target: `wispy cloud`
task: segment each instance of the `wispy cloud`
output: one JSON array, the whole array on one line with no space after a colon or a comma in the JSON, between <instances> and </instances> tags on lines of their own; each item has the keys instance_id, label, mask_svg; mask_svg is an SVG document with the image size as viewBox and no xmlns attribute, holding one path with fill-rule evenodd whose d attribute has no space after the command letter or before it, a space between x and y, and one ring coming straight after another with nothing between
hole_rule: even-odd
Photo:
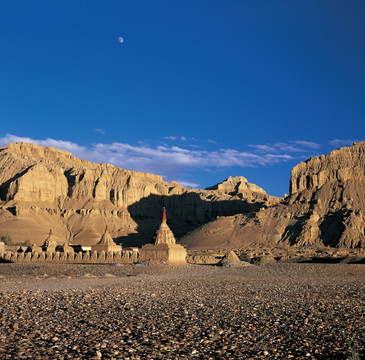
<instances>
[{"instance_id":1,"label":"wispy cloud","mask_svg":"<svg viewBox=\"0 0 365 360\"><path fill-rule=\"evenodd\" d=\"M91 152L94 156L94 160L106 162L111 162L115 165L130 169L168 174L175 173L179 173L183 170L203 169L214 168L226 168L235 166L244 167L252 167L258 165L269 165L281 161L285 161L291 159L291 155L281 154L267 154L263 156L257 154L246 152L242 152L232 149L220 149L215 151L197 150L193 150L175 146L159 146L155 147L147 146L136 146L125 143L114 143L110 144L95 144Z\"/></svg>"},{"instance_id":2,"label":"wispy cloud","mask_svg":"<svg viewBox=\"0 0 365 360\"><path fill-rule=\"evenodd\" d=\"M335 147L348 146L350 146L354 144L356 142L363 141L365 140L349 139L335 139L330 141L329 140L329 144Z\"/></svg>"},{"instance_id":3,"label":"wispy cloud","mask_svg":"<svg viewBox=\"0 0 365 360\"><path fill-rule=\"evenodd\" d=\"M312 152L319 149L321 145L317 143L306 141L298 140L294 140L296 141L283 142L263 144L252 144L248 146L254 149L260 153L271 153L275 154L282 153L305 153Z\"/></svg>"},{"instance_id":4,"label":"wispy cloud","mask_svg":"<svg viewBox=\"0 0 365 360\"><path fill-rule=\"evenodd\" d=\"M163 139L168 140L176 140L187 141L187 138L184 136L165 136L167 137L163 137Z\"/></svg>"},{"instance_id":5,"label":"wispy cloud","mask_svg":"<svg viewBox=\"0 0 365 360\"><path fill-rule=\"evenodd\" d=\"M297 140L298 141L294 141L295 144L308 148L315 149L319 149L321 145L317 143L313 142Z\"/></svg>"},{"instance_id":6,"label":"wispy cloud","mask_svg":"<svg viewBox=\"0 0 365 360\"><path fill-rule=\"evenodd\" d=\"M145 142L140 142L133 144L125 142L100 143L83 146L73 142L49 138L43 139L35 139L28 137L22 137L11 134L0 137L0 146L5 146L10 142L24 142L53 147L71 152L76 157L98 163L109 163L125 169L161 174L167 179L172 180L174 179L184 186L197 188L199 185L189 178L194 171L218 171L238 167L242 168L264 166L269 166L279 163L301 160L316 155L322 146L314 142L299 140L262 144L250 144L247 151L228 148L218 148L216 145L214 150L207 150L203 147L196 147L183 137L168 136L168 140L184 140L178 146L171 144L161 144L153 146ZM335 139L328 142L332 147L350 145L357 140L343 139Z\"/></svg>"},{"instance_id":7,"label":"wispy cloud","mask_svg":"<svg viewBox=\"0 0 365 360\"><path fill-rule=\"evenodd\" d=\"M9 142L17 142L21 141L26 142L33 143L44 146L52 146L64 150L70 151L75 156L95 162L100 163L109 163L127 169L163 174L170 176L184 173L184 171L201 169L208 170L216 168L245 167L266 166L293 159L292 155L288 153L268 152L264 154L258 153L253 151L249 152L226 148L211 151L199 149L194 149L177 146L160 145L154 147L149 145L141 144L134 145L126 143L117 142L111 143L100 143L85 147L69 141L50 139L35 139L8 134L4 137L0 138L0 144L5 145Z\"/></svg>"},{"instance_id":8,"label":"wispy cloud","mask_svg":"<svg viewBox=\"0 0 365 360\"><path fill-rule=\"evenodd\" d=\"M183 180L179 179L175 180L181 185L185 187L194 188L199 188L199 184Z\"/></svg>"},{"instance_id":9,"label":"wispy cloud","mask_svg":"<svg viewBox=\"0 0 365 360\"><path fill-rule=\"evenodd\" d=\"M102 134L106 134L106 131L103 129L99 128L95 128L94 131L99 133Z\"/></svg>"},{"instance_id":10,"label":"wispy cloud","mask_svg":"<svg viewBox=\"0 0 365 360\"><path fill-rule=\"evenodd\" d=\"M12 134L8 134L4 137L0 137L0 145L5 146L10 142L21 142L32 143L43 146L53 147L71 152L74 154L78 154L86 152L87 148L74 143L69 141L60 140L56 140L51 138L40 140L34 139L27 137L20 137Z\"/></svg>"}]
</instances>

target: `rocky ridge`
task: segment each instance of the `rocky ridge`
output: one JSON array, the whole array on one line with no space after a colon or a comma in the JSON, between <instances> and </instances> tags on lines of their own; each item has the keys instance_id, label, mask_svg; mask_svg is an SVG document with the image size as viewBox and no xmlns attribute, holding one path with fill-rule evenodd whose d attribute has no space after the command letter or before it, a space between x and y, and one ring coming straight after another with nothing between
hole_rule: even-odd
<instances>
[{"instance_id":1,"label":"rocky ridge","mask_svg":"<svg viewBox=\"0 0 365 360\"><path fill-rule=\"evenodd\" d=\"M352 248L365 247L365 225L364 220L365 198L365 143L361 142L348 147L333 151L327 156L314 157L294 167L291 174L290 185L290 195L275 205L247 214L238 214L228 217L221 217L205 225L182 238L181 242L189 248L203 249L226 248L298 246L323 246Z\"/></svg>"},{"instance_id":2,"label":"rocky ridge","mask_svg":"<svg viewBox=\"0 0 365 360\"><path fill-rule=\"evenodd\" d=\"M211 187L206 188L206 190L215 190L219 193L235 195L241 194L242 195L247 195L248 197L252 196L252 193L260 193L266 196L266 192L261 188L254 184L249 183L247 179L241 176L235 177L230 177L224 181Z\"/></svg>"},{"instance_id":3,"label":"rocky ridge","mask_svg":"<svg viewBox=\"0 0 365 360\"><path fill-rule=\"evenodd\" d=\"M96 243L107 225L112 236L118 240L142 244L150 240L159 223L162 206L166 206L169 216L169 223L173 227L175 235L179 236L204 224L219 216L223 216L249 212L278 202L278 198L267 195L265 191L241 178L229 178L215 189L202 190L185 188L175 182L167 183L159 175L126 170L107 164L98 164L76 158L71 153L54 148L25 143L10 143L6 148L0 148L0 234L10 234L15 241L31 240L37 244L42 244L50 228L54 228L54 233L65 242L84 244Z\"/></svg>"}]
</instances>

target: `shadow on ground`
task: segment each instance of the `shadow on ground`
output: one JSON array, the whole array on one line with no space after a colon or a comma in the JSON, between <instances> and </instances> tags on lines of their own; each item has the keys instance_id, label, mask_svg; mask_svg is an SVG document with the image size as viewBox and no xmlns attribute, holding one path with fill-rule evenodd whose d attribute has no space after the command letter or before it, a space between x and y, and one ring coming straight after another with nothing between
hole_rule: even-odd
<instances>
[{"instance_id":1,"label":"shadow on ground","mask_svg":"<svg viewBox=\"0 0 365 360\"><path fill-rule=\"evenodd\" d=\"M212 201L202 200L198 193L185 193L181 195L164 196L156 195L151 195L129 206L128 210L134 221L138 224L137 233L115 239L116 241L121 243L125 246L139 246L152 241L154 233L159 227L161 222L162 208L165 207L167 214L167 223L177 239L207 223L215 219L219 216L230 216L247 213L258 210L264 206L264 202L259 202L251 203L245 200L238 199L230 200L214 200L212 194Z\"/></svg>"}]
</instances>

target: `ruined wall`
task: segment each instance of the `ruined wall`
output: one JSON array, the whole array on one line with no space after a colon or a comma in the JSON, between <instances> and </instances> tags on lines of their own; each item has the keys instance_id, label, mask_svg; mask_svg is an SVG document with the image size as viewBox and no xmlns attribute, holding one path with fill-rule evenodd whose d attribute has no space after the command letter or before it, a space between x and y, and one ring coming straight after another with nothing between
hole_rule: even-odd
<instances>
[{"instance_id":1,"label":"ruined wall","mask_svg":"<svg viewBox=\"0 0 365 360\"><path fill-rule=\"evenodd\" d=\"M106 253L103 251L99 252L93 251L69 253L55 252L6 252L0 253L0 262L30 263L42 262L57 263L125 263L125 264L137 262L139 255L137 251L133 251L125 250L126 251L110 252Z\"/></svg>"}]
</instances>

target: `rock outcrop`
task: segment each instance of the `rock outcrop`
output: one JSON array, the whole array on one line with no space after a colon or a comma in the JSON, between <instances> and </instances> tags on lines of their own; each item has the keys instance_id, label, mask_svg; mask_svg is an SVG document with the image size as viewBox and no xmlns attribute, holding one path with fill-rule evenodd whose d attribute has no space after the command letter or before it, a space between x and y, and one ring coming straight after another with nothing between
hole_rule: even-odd
<instances>
[{"instance_id":1,"label":"rock outcrop","mask_svg":"<svg viewBox=\"0 0 365 360\"><path fill-rule=\"evenodd\" d=\"M234 195L246 196L245 199L253 197L253 194L261 194L263 199L268 198L267 193L261 188L254 184L249 183L247 179L241 176L236 177L230 177L222 182L211 187L206 188L206 190L215 190L219 193ZM257 198L253 199L257 201Z\"/></svg>"},{"instance_id":2,"label":"rock outcrop","mask_svg":"<svg viewBox=\"0 0 365 360\"><path fill-rule=\"evenodd\" d=\"M363 142L359 142L350 147L346 147L333 151L327 156L314 157L304 162L302 162L293 168L290 181L290 194L292 194L306 190L313 191L317 190L326 184L335 182L342 183L349 181L365 181L365 147Z\"/></svg>"},{"instance_id":3,"label":"rock outcrop","mask_svg":"<svg viewBox=\"0 0 365 360\"><path fill-rule=\"evenodd\" d=\"M43 242L49 228L53 229L63 243L90 245L98 243L107 223L112 237L126 245L136 244L141 245L150 240L159 223L160 208L164 206L169 210L169 221L177 238L218 217L250 212L278 202L278 198L272 197L255 185L249 184L245 178L230 178L213 190L202 190L185 188L175 182L167 183L158 175L126 170L107 164L98 164L76 158L66 151L25 143L10 143L6 148L0 148L0 234L10 234L16 242L29 240L39 245Z\"/></svg>"},{"instance_id":4,"label":"rock outcrop","mask_svg":"<svg viewBox=\"0 0 365 360\"><path fill-rule=\"evenodd\" d=\"M323 246L352 248L365 247L365 224L364 220L365 198L365 143L361 142L349 147L333 151L328 156L315 157L299 164L293 168L290 182L290 195L275 205L260 209L249 214L238 214L228 217L224 216L204 225L200 228L182 238L181 243L195 249L276 247L297 246L307 246L319 247Z\"/></svg>"},{"instance_id":5,"label":"rock outcrop","mask_svg":"<svg viewBox=\"0 0 365 360\"><path fill-rule=\"evenodd\" d=\"M231 250L227 252L227 253L221 260L218 264L219 266L230 267L240 267L251 266L251 264L250 263L245 261L241 261L237 255L234 251Z\"/></svg>"}]
</instances>

